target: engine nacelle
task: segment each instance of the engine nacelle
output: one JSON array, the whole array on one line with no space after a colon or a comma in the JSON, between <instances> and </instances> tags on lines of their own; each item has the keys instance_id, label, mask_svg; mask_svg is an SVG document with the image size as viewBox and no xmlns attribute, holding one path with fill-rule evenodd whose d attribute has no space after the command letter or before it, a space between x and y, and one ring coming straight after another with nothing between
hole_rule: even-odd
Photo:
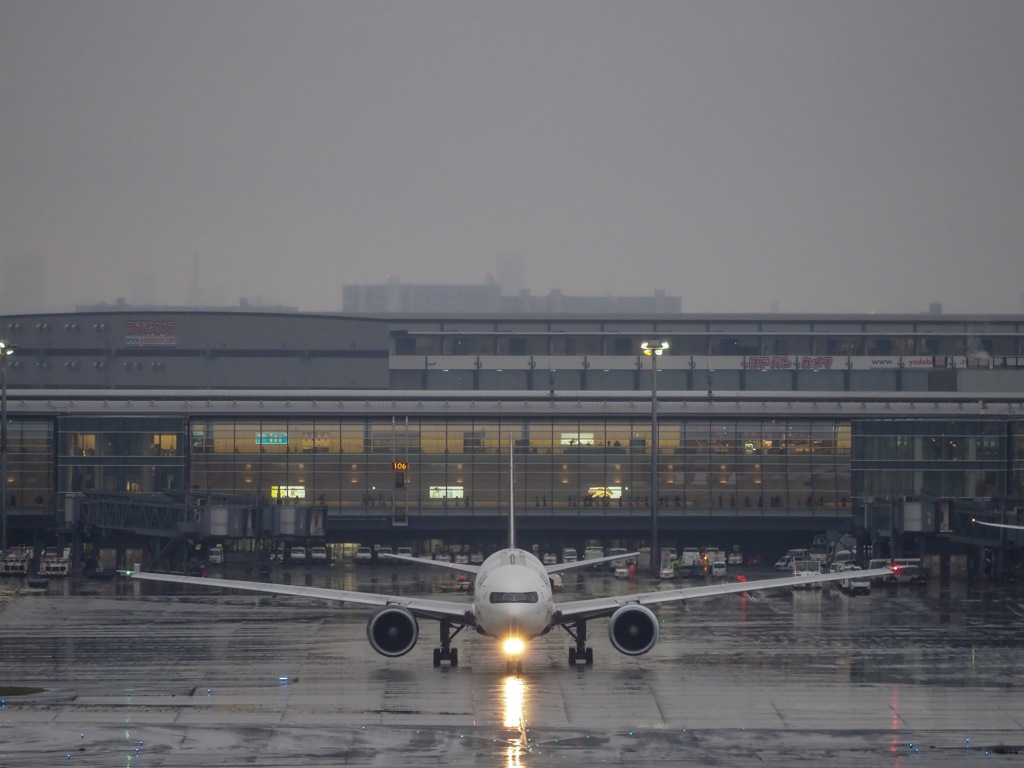
<instances>
[{"instance_id":1,"label":"engine nacelle","mask_svg":"<svg viewBox=\"0 0 1024 768\"><path fill-rule=\"evenodd\" d=\"M367 638L372 648L380 654L389 657L397 657L407 654L415 645L418 639L418 624L414 615L405 608L390 606L377 611L369 618L367 626Z\"/></svg>"},{"instance_id":2,"label":"engine nacelle","mask_svg":"<svg viewBox=\"0 0 1024 768\"><path fill-rule=\"evenodd\" d=\"M660 626L657 616L647 607L638 604L622 605L608 620L608 633L611 644L621 653L632 656L641 655L651 650L659 638Z\"/></svg>"}]
</instances>

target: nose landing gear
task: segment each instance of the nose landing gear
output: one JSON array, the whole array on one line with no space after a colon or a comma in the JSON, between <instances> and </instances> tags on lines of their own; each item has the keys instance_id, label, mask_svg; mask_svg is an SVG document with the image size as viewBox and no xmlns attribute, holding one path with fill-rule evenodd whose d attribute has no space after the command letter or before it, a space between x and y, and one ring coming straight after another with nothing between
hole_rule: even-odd
<instances>
[{"instance_id":1,"label":"nose landing gear","mask_svg":"<svg viewBox=\"0 0 1024 768\"><path fill-rule=\"evenodd\" d=\"M586 621L582 620L574 623L574 624L562 625L563 629L575 640L576 644L574 648L570 647L568 653L568 662L570 666L574 666L581 661L588 666L593 666L593 648L586 646Z\"/></svg>"},{"instance_id":2,"label":"nose landing gear","mask_svg":"<svg viewBox=\"0 0 1024 768\"><path fill-rule=\"evenodd\" d=\"M440 621L440 643L439 647L433 649L433 667L440 667L443 661L448 661L451 667L457 667L459 663L458 658L458 648L451 648L451 641L465 626L460 624L452 633L452 623L446 620Z\"/></svg>"}]
</instances>

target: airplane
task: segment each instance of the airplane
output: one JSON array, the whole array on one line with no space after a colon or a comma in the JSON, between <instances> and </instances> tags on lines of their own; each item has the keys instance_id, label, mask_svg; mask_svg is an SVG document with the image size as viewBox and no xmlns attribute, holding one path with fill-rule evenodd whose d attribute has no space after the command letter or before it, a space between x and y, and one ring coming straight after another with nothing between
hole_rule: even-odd
<instances>
[{"instance_id":1,"label":"airplane","mask_svg":"<svg viewBox=\"0 0 1024 768\"><path fill-rule=\"evenodd\" d=\"M608 617L607 631L610 644L623 655L638 656L653 650L661 634L658 617L649 606L704 597L810 584L849 578L849 573L830 573L750 581L740 581L622 595L555 601L551 577L554 573L622 558L622 554L570 563L544 565L535 555L516 546L513 505L509 508L508 547L489 555L481 565L459 564L392 554L385 557L473 573L474 587L471 602L300 586L138 571L131 573L134 579L316 598L377 608L367 622L367 640L375 652L392 659L410 653L419 639L419 619L439 621L441 639L433 651L433 666L458 667L458 650L451 641L466 628L498 641L505 654L507 674L522 674L522 660L527 642L560 627L568 633L575 644L568 649L568 665L593 665L593 648L588 645L588 621ZM881 568L859 572L861 578L891 575L891 568ZM510 452L510 479L513 459Z\"/></svg>"}]
</instances>

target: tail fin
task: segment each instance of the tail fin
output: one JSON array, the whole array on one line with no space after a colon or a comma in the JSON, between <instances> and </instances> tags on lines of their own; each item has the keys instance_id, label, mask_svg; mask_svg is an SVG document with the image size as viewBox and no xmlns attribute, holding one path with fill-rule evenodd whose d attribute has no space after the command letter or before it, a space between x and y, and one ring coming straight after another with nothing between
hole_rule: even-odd
<instances>
[{"instance_id":1,"label":"tail fin","mask_svg":"<svg viewBox=\"0 0 1024 768\"><path fill-rule=\"evenodd\" d=\"M514 438L510 435L509 441L510 449L509 483L510 485L509 511L509 530L508 545L511 550L515 549L514 501Z\"/></svg>"}]
</instances>

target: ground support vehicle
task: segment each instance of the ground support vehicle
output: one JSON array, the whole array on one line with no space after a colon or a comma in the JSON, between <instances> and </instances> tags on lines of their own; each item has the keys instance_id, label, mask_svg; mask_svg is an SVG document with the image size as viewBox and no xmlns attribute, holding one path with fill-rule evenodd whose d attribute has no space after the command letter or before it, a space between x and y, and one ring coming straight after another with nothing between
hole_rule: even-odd
<instances>
[{"instance_id":1,"label":"ground support vehicle","mask_svg":"<svg viewBox=\"0 0 1024 768\"><path fill-rule=\"evenodd\" d=\"M693 566L700 565L701 557L699 548L693 547L685 547L679 561L679 567L687 569Z\"/></svg>"},{"instance_id":2,"label":"ground support vehicle","mask_svg":"<svg viewBox=\"0 0 1024 768\"><path fill-rule=\"evenodd\" d=\"M850 578L842 580L839 584L839 589L849 595L866 594L870 594L871 586L871 579L857 576L856 572L862 570L859 566L851 566L843 569L851 574Z\"/></svg>"},{"instance_id":3,"label":"ground support vehicle","mask_svg":"<svg viewBox=\"0 0 1024 768\"><path fill-rule=\"evenodd\" d=\"M27 575L34 553L33 549L29 547L15 547L7 551L0 562L0 575Z\"/></svg>"},{"instance_id":4,"label":"ground support vehicle","mask_svg":"<svg viewBox=\"0 0 1024 768\"><path fill-rule=\"evenodd\" d=\"M629 566L628 558L624 557L628 553L627 549L619 547L613 547L608 550L608 556L622 555L623 556L609 563L609 568L613 573L617 568Z\"/></svg>"},{"instance_id":5,"label":"ground support vehicle","mask_svg":"<svg viewBox=\"0 0 1024 768\"><path fill-rule=\"evenodd\" d=\"M64 549L62 553L53 547L48 547L40 559L38 573L40 577L69 576L71 568L71 551L70 547Z\"/></svg>"},{"instance_id":6,"label":"ground support vehicle","mask_svg":"<svg viewBox=\"0 0 1024 768\"><path fill-rule=\"evenodd\" d=\"M589 546L584 549L583 560L585 561L598 559L604 557L604 551L603 547ZM594 564L589 567L592 569L596 569L600 567L600 564Z\"/></svg>"},{"instance_id":7,"label":"ground support vehicle","mask_svg":"<svg viewBox=\"0 0 1024 768\"><path fill-rule=\"evenodd\" d=\"M792 572L793 576L805 576L818 574L823 572L823 565L822 561L807 559L792 560ZM792 589L821 589L821 582L799 585L794 585Z\"/></svg>"},{"instance_id":8,"label":"ground support vehicle","mask_svg":"<svg viewBox=\"0 0 1024 768\"><path fill-rule=\"evenodd\" d=\"M892 575L887 578L890 583L922 583L928 580L928 571L920 565L914 564L903 565L895 564L892 567Z\"/></svg>"}]
</instances>

